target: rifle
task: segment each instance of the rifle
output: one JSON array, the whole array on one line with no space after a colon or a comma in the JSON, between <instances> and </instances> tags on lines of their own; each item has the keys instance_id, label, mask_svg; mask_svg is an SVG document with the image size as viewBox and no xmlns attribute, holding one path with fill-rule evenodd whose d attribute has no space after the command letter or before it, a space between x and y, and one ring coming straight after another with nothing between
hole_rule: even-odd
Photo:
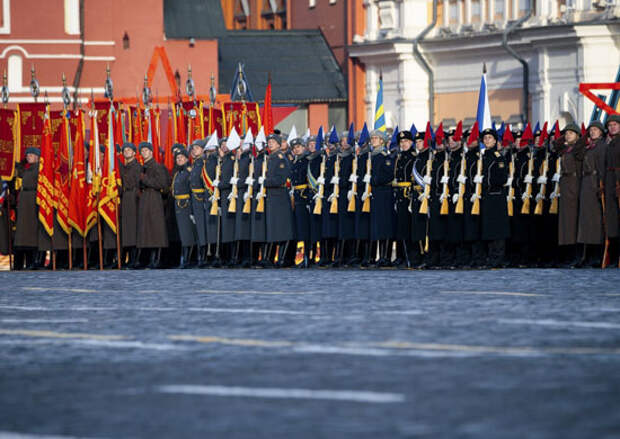
<instances>
[{"instance_id":1,"label":"rifle","mask_svg":"<svg viewBox=\"0 0 620 439\"><path fill-rule=\"evenodd\" d=\"M364 179L367 179L368 181L365 185L365 189L362 195L362 199L363 203L362 208L362 212L366 213L370 213L370 199L372 195L372 190L370 182L372 167L372 160L371 153L369 150L366 166L366 173Z\"/></svg>"},{"instance_id":2,"label":"rifle","mask_svg":"<svg viewBox=\"0 0 620 439\"><path fill-rule=\"evenodd\" d=\"M333 191L331 197L330 195L331 203L330 210L330 214L337 214L338 212L339 185L339 181L333 184ZM340 164L340 157L337 155L334 167L334 177L339 180Z\"/></svg>"},{"instance_id":3,"label":"rifle","mask_svg":"<svg viewBox=\"0 0 620 439\"><path fill-rule=\"evenodd\" d=\"M218 186L214 186L214 189L212 197L212 203L210 213L211 216L216 216L219 212L219 204L220 194L219 183ZM216 176L215 181L219 181L221 174L221 157L218 156L216 170Z\"/></svg>"},{"instance_id":4,"label":"rifle","mask_svg":"<svg viewBox=\"0 0 620 439\"><path fill-rule=\"evenodd\" d=\"M233 169L233 177L235 183L232 187L231 193L230 193L229 197L230 203L229 201L228 212L231 213L235 213L236 209L238 193L238 188L237 184L239 168L239 164L238 159L235 152L234 164Z\"/></svg>"},{"instance_id":5,"label":"rifle","mask_svg":"<svg viewBox=\"0 0 620 439\"><path fill-rule=\"evenodd\" d=\"M257 198L257 202L256 213L263 213L265 209L264 201L266 196L266 191L264 185L264 178L266 177L268 156L264 155L262 166L262 171L261 175L263 179L263 182L260 187L259 192L256 197Z\"/></svg>"},{"instance_id":6,"label":"rifle","mask_svg":"<svg viewBox=\"0 0 620 439\"><path fill-rule=\"evenodd\" d=\"M546 197L546 190L547 180L548 166L549 154L548 150L545 154L545 158L542 165L542 170L539 177L538 182L540 184L539 191L536 197L536 205L534 215L542 215L543 211L543 207L544 201Z\"/></svg>"},{"instance_id":7,"label":"rifle","mask_svg":"<svg viewBox=\"0 0 620 439\"><path fill-rule=\"evenodd\" d=\"M513 202L515 198L515 189L513 183L515 168L515 154L511 154L511 160L509 166L509 178L508 180L509 184L509 190L507 198L507 208L508 216L514 216L514 204Z\"/></svg>"},{"instance_id":8,"label":"rifle","mask_svg":"<svg viewBox=\"0 0 620 439\"><path fill-rule=\"evenodd\" d=\"M253 197L253 190L254 168L254 156L252 155L249 167L248 179L248 183L249 183L251 180L252 184L248 184L248 186L246 193L244 196L245 202L244 200L243 213L248 215L251 211L251 201Z\"/></svg>"},{"instance_id":9,"label":"rifle","mask_svg":"<svg viewBox=\"0 0 620 439\"><path fill-rule=\"evenodd\" d=\"M463 200L466 188L464 182L460 182L459 185L458 197L456 206L455 213L460 214L464 214L464 202ZM466 170L467 166L466 159L466 150L464 145L462 148L462 154L460 172L459 178L466 178Z\"/></svg>"},{"instance_id":10,"label":"rifle","mask_svg":"<svg viewBox=\"0 0 620 439\"><path fill-rule=\"evenodd\" d=\"M471 213L473 215L480 215L480 201L482 193L482 183L476 183L475 192L472 197L473 199L473 203ZM483 164L483 158L484 150L480 150L479 157L477 161L477 167L476 178L482 178Z\"/></svg>"},{"instance_id":11,"label":"rifle","mask_svg":"<svg viewBox=\"0 0 620 439\"><path fill-rule=\"evenodd\" d=\"M556 182L555 183L553 192L550 195L551 202L549 210L549 214L558 214L558 200L560 196L560 187L561 165L561 157L558 157L556 163L556 171L554 174L552 181Z\"/></svg>"},{"instance_id":12,"label":"rifle","mask_svg":"<svg viewBox=\"0 0 620 439\"><path fill-rule=\"evenodd\" d=\"M350 212L355 212L356 208L357 184L357 179L358 159L357 155L354 151L354 155L355 154L352 165L352 170L350 180L352 182L350 199L349 200L347 211Z\"/></svg>"},{"instance_id":13,"label":"rifle","mask_svg":"<svg viewBox=\"0 0 620 439\"><path fill-rule=\"evenodd\" d=\"M422 195L422 200L421 205L419 211L420 214L428 214L428 205L430 197L431 185L430 183L426 183L424 188L424 192ZM434 157L433 151L429 151L429 154L426 165L426 169L425 180L431 178L432 168Z\"/></svg>"},{"instance_id":14,"label":"rifle","mask_svg":"<svg viewBox=\"0 0 620 439\"><path fill-rule=\"evenodd\" d=\"M445 152L445 157L443 165L443 176L442 180L444 180L443 187L441 198L442 205L441 203L440 215L449 215L449 201L450 197L449 184L449 167L450 169L449 155L447 149Z\"/></svg>"},{"instance_id":15,"label":"rifle","mask_svg":"<svg viewBox=\"0 0 620 439\"><path fill-rule=\"evenodd\" d=\"M522 215L530 215L530 200L532 197L533 161L534 157L533 151L530 151L530 154L528 162L528 172L525 179L526 183L526 190L522 197L523 202L521 212Z\"/></svg>"},{"instance_id":16,"label":"rifle","mask_svg":"<svg viewBox=\"0 0 620 439\"><path fill-rule=\"evenodd\" d=\"M317 215L321 215L322 211L322 200L324 196L324 183L319 183L319 188L317 193L315 196L316 202L315 200L315 205L313 210L313 214ZM320 171L319 180L324 179L325 170L326 154L323 154L322 161L320 167Z\"/></svg>"}]
</instances>

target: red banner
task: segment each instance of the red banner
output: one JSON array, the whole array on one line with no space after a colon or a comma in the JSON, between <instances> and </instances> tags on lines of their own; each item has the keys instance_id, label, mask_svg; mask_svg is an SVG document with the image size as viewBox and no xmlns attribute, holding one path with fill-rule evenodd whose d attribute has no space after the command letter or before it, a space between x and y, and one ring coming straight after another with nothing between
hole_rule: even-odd
<instances>
[{"instance_id":1,"label":"red banner","mask_svg":"<svg viewBox=\"0 0 620 439\"><path fill-rule=\"evenodd\" d=\"M42 137L44 121L44 117L46 109L44 103L18 103L18 109L20 121L20 138L21 142L19 154L16 158L17 161L21 160L24 156L25 150L28 147L40 147L42 142Z\"/></svg>"},{"instance_id":2,"label":"red banner","mask_svg":"<svg viewBox=\"0 0 620 439\"><path fill-rule=\"evenodd\" d=\"M89 188L86 179L84 136L83 116L81 113L76 117L71 119L71 123L77 123L76 136L73 149L73 163L71 175L69 211L69 222L72 227L76 229L81 236L85 237L91 225L88 221L89 215L93 209L89 195Z\"/></svg>"},{"instance_id":3,"label":"red banner","mask_svg":"<svg viewBox=\"0 0 620 439\"><path fill-rule=\"evenodd\" d=\"M36 202L39 206L39 219L43 227L50 237L53 235L54 225L54 210L55 206L54 199L54 151L52 143L51 121L48 114L45 116L42 141L40 149L41 153L39 164L38 184L37 189Z\"/></svg>"},{"instance_id":4,"label":"red banner","mask_svg":"<svg viewBox=\"0 0 620 439\"><path fill-rule=\"evenodd\" d=\"M226 122L226 135L232 130L233 125L240 136L244 135L250 127L253 133L258 133L261 126L261 122L258 103L228 102L230 103L224 103L223 108L224 117Z\"/></svg>"},{"instance_id":5,"label":"red banner","mask_svg":"<svg viewBox=\"0 0 620 439\"><path fill-rule=\"evenodd\" d=\"M204 138L204 119L200 117L203 108L202 102L192 102L183 102L182 104L184 112L184 121L185 125L184 129L186 134L187 144L190 145L195 140Z\"/></svg>"},{"instance_id":6,"label":"red banner","mask_svg":"<svg viewBox=\"0 0 620 439\"><path fill-rule=\"evenodd\" d=\"M106 149L102 171L102 188L100 196L98 209L100 215L116 235L117 229L118 188L117 183L118 178L116 166L116 158L115 147L113 142L114 136L114 120L108 111L108 119L107 124L108 130L106 138L112 138L112 143L106 143L105 146Z\"/></svg>"},{"instance_id":7,"label":"red banner","mask_svg":"<svg viewBox=\"0 0 620 439\"><path fill-rule=\"evenodd\" d=\"M56 210L56 217L61 228L68 234L70 233L70 227L68 219L70 190L69 183L70 176L69 159L70 129L69 120L61 114L59 133L59 146L56 150L54 164L54 194ZM52 117L52 129L55 120Z\"/></svg>"},{"instance_id":8,"label":"red banner","mask_svg":"<svg viewBox=\"0 0 620 439\"><path fill-rule=\"evenodd\" d=\"M224 136L224 118L221 110L210 107L212 106L204 107L203 105L203 121L204 131L205 137L211 135L215 129L217 133L218 138Z\"/></svg>"},{"instance_id":9,"label":"red banner","mask_svg":"<svg viewBox=\"0 0 620 439\"><path fill-rule=\"evenodd\" d=\"M2 180L12 180L15 168L15 163L18 159L19 140L18 135L19 119L18 121L17 111L6 109L0 109L0 176Z\"/></svg>"}]
</instances>

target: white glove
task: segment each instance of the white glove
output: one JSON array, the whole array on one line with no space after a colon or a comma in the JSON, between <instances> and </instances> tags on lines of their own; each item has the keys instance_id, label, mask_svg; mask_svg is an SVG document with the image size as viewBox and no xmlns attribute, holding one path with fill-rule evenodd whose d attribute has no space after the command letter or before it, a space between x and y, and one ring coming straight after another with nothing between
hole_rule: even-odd
<instances>
[{"instance_id":1,"label":"white glove","mask_svg":"<svg viewBox=\"0 0 620 439\"><path fill-rule=\"evenodd\" d=\"M559 198L560 196L560 194L555 191L550 194L550 199Z\"/></svg>"},{"instance_id":2,"label":"white glove","mask_svg":"<svg viewBox=\"0 0 620 439\"><path fill-rule=\"evenodd\" d=\"M442 202L446 199L450 197L448 196L450 195L442 193L439 200Z\"/></svg>"},{"instance_id":3,"label":"white glove","mask_svg":"<svg viewBox=\"0 0 620 439\"><path fill-rule=\"evenodd\" d=\"M209 199L210 202L212 203L216 201L218 199L214 196L216 195L212 195Z\"/></svg>"},{"instance_id":4,"label":"white glove","mask_svg":"<svg viewBox=\"0 0 620 439\"><path fill-rule=\"evenodd\" d=\"M533 182L533 176L531 175L526 175L524 179L524 182L527 184L529 184Z\"/></svg>"},{"instance_id":5,"label":"white glove","mask_svg":"<svg viewBox=\"0 0 620 439\"><path fill-rule=\"evenodd\" d=\"M368 192L364 192L361 197L361 201L365 201L368 197L369 199L370 194Z\"/></svg>"},{"instance_id":6,"label":"white glove","mask_svg":"<svg viewBox=\"0 0 620 439\"><path fill-rule=\"evenodd\" d=\"M560 180L560 174L558 173L554 173L553 178L552 176L552 181L555 182L559 182Z\"/></svg>"},{"instance_id":7,"label":"white glove","mask_svg":"<svg viewBox=\"0 0 620 439\"><path fill-rule=\"evenodd\" d=\"M262 191L259 191L256 196L256 200L260 200L260 199L264 198L265 194L262 193Z\"/></svg>"},{"instance_id":8,"label":"white glove","mask_svg":"<svg viewBox=\"0 0 620 439\"><path fill-rule=\"evenodd\" d=\"M349 190L347 193L347 200L351 200L353 196L353 190Z\"/></svg>"},{"instance_id":9,"label":"white glove","mask_svg":"<svg viewBox=\"0 0 620 439\"><path fill-rule=\"evenodd\" d=\"M539 192L536 196L536 202L538 202L544 199L544 196L540 193Z\"/></svg>"},{"instance_id":10,"label":"white glove","mask_svg":"<svg viewBox=\"0 0 620 439\"><path fill-rule=\"evenodd\" d=\"M480 199L481 197L475 193L470 197L470 202L474 203L476 199Z\"/></svg>"},{"instance_id":11,"label":"white glove","mask_svg":"<svg viewBox=\"0 0 620 439\"><path fill-rule=\"evenodd\" d=\"M476 175L473 180L475 184L482 184L483 182L483 176L481 175Z\"/></svg>"},{"instance_id":12,"label":"white glove","mask_svg":"<svg viewBox=\"0 0 620 439\"><path fill-rule=\"evenodd\" d=\"M513 182L513 177L508 177L506 184L503 186L510 187L511 187Z\"/></svg>"},{"instance_id":13,"label":"white glove","mask_svg":"<svg viewBox=\"0 0 620 439\"><path fill-rule=\"evenodd\" d=\"M449 177L445 175L443 176L442 177L440 181L441 184L445 184L449 183Z\"/></svg>"},{"instance_id":14,"label":"white glove","mask_svg":"<svg viewBox=\"0 0 620 439\"><path fill-rule=\"evenodd\" d=\"M467 180L467 177L464 175L459 175L457 179L457 182L461 184L465 184Z\"/></svg>"},{"instance_id":15,"label":"white glove","mask_svg":"<svg viewBox=\"0 0 620 439\"><path fill-rule=\"evenodd\" d=\"M248 176L245 181L245 184L249 186L253 185L254 181L255 181L252 177Z\"/></svg>"},{"instance_id":16,"label":"white glove","mask_svg":"<svg viewBox=\"0 0 620 439\"><path fill-rule=\"evenodd\" d=\"M363 178L363 182L369 184L370 184L371 180L371 175L369 174L365 174Z\"/></svg>"},{"instance_id":17,"label":"white glove","mask_svg":"<svg viewBox=\"0 0 620 439\"><path fill-rule=\"evenodd\" d=\"M457 203L459 198L459 194L453 194L452 196L452 200L453 204L456 204Z\"/></svg>"},{"instance_id":18,"label":"white glove","mask_svg":"<svg viewBox=\"0 0 620 439\"><path fill-rule=\"evenodd\" d=\"M527 191L526 193L525 191L522 195L522 200L527 200L525 199L531 198L531 195L528 195Z\"/></svg>"},{"instance_id":19,"label":"white glove","mask_svg":"<svg viewBox=\"0 0 620 439\"><path fill-rule=\"evenodd\" d=\"M317 179L317 183L321 185L324 185L325 184L325 180L324 177L320 177Z\"/></svg>"},{"instance_id":20,"label":"white glove","mask_svg":"<svg viewBox=\"0 0 620 439\"><path fill-rule=\"evenodd\" d=\"M232 191L228 196L227 199L230 200L234 198L236 198L236 197Z\"/></svg>"},{"instance_id":21,"label":"white glove","mask_svg":"<svg viewBox=\"0 0 620 439\"><path fill-rule=\"evenodd\" d=\"M432 181L432 180L431 176L425 175L423 179L425 185L430 185Z\"/></svg>"},{"instance_id":22,"label":"white glove","mask_svg":"<svg viewBox=\"0 0 620 439\"><path fill-rule=\"evenodd\" d=\"M334 193L332 193L328 198L328 202L332 202L336 197L337 199L337 195Z\"/></svg>"},{"instance_id":23,"label":"white glove","mask_svg":"<svg viewBox=\"0 0 620 439\"><path fill-rule=\"evenodd\" d=\"M239 179L236 177L232 177L230 180L230 184L234 186L237 185Z\"/></svg>"},{"instance_id":24,"label":"white glove","mask_svg":"<svg viewBox=\"0 0 620 439\"><path fill-rule=\"evenodd\" d=\"M246 202L250 197L250 196L249 192L246 191L243 196L243 201Z\"/></svg>"},{"instance_id":25,"label":"white glove","mask_svg":"<svg viewBox=\"0 0 620 439\"><path fill-rule=\"evenodd\" d=\"M507 201L513 201L515 199L514 195L509 195L505 198L507 198Z\"/></svg>"},{"instance_id":26,"label":"white glove","mask_svg":"<svg viewBox=\"0 0 620 439\"><path fill-rule=\"evenodd\" d=\"M261 176L260 178L259 176L258 183L261 185L263 185L265 180L265 178Z\"/></svg>"},{"instance_id":27,"label":"white glove","mask_svg":"<svg viewBox=\"0 0 620 439\"><path fill-rule=\"evenodd\" d=\"M339 183L339 177L337 176L333 176L331 180L330 181L331 184L338 185Z\"/></svg>"},{"instance_id":28,"label":"white glove","mask_svg":"<svg viewBox=\"0 0 620 439\"><path fill-rule=\"evenodd\" d=\"M356 183L358 178L359 177L355 174L351 174L349 178L349 182Z\"/></svg>"},{"instance_id":29,"label":"white glove","mask_svg":"<svg viewBox=\"0 0 620 439\"><path fill-rule=\"evenodd\" d=\"M417 198L418 201L422 201L425 197L425 194L423 193L421 193Z\"/></svg>"},{"instance_id":30,"label":"white glove","mask_svg":"<svg viewBox=\"0 0 620 439\"><path fill-rule=\"evenodd\" d=\"M545 176L540 176L539 178L538 176L537 183L540 184L546 184L547 182L547 177Z\"/></svg>"},{"instance_id":31,"label":"white glove","mask_svg":"<svg viewBox=\"0 0 620 439\"><path fill-rule=\"evenodd\" d=\"M212 182L213 186L217 188L218 186L219 188L220 180L217 179Z\"/></svg>"},{"instance_id":32,"label":"white glove","mask_svg":"<svg viewBox=\"0 0 620 439\"><path fill-rule=\"evenodd\" d=\"M292 197L294 197L294 189L291 189L289 192L289 196Z\"/></svg>"},{"instance_id":33,"label":"white glove","mask_svg":"<svg viewBox=\"0 0 620 439\"><path fill-rule=\"evenodd\" d=\"M196 224L196 222L193 214L191 214L189 215L190 221L194 224Z\"/></svg>"},{"instance_id":34,"label":"white glove","mask_svg":"<svg viewBox=\"0 0 620 439\"><path fill-rule=\"evenodd\" d=\"M323 198L318 191L313 197L313 200L320 199L318 198Z\"/></svg>"}]
</instances>

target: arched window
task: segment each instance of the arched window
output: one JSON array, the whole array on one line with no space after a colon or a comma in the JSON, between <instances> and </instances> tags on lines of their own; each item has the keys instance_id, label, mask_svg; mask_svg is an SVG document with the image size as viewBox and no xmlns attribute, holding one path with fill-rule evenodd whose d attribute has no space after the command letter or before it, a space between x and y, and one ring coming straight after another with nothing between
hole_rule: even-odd
<instances>
[{"instance_id":1,"label":"arched window","mask_svg":"<svg viewBox=\"0 0 620 439\"><path fill-rule=\"evenodd\" d=\"M17 54L13 54L8 57L8 67L7 71L9 92L22 92L23 76L23 61L21 56Z\"/></svg>"}]
</instances>

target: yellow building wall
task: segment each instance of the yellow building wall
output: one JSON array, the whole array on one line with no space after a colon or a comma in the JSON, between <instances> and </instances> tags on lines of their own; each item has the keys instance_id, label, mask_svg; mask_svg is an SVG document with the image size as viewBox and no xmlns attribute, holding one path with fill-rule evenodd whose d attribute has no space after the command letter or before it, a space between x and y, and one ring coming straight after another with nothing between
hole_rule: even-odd
<instances>
[{"instance_id":1,"label":"yellow building wall","mask_svg":"<svg viewBox=\"0 0 620 439\"><path fill-rule=\"evenodd\" d=\"M437 124L444 119L453 118L458 121L470 117L476 117L478 98L478 91L472 91L468 92L448 93L435 94L435 123ZM522 89L501 89L499 90L489 90L489 103L492 116L500 116L502 120L506 120L512 115L521 113Z\"/></svg>"}]
</instances>

